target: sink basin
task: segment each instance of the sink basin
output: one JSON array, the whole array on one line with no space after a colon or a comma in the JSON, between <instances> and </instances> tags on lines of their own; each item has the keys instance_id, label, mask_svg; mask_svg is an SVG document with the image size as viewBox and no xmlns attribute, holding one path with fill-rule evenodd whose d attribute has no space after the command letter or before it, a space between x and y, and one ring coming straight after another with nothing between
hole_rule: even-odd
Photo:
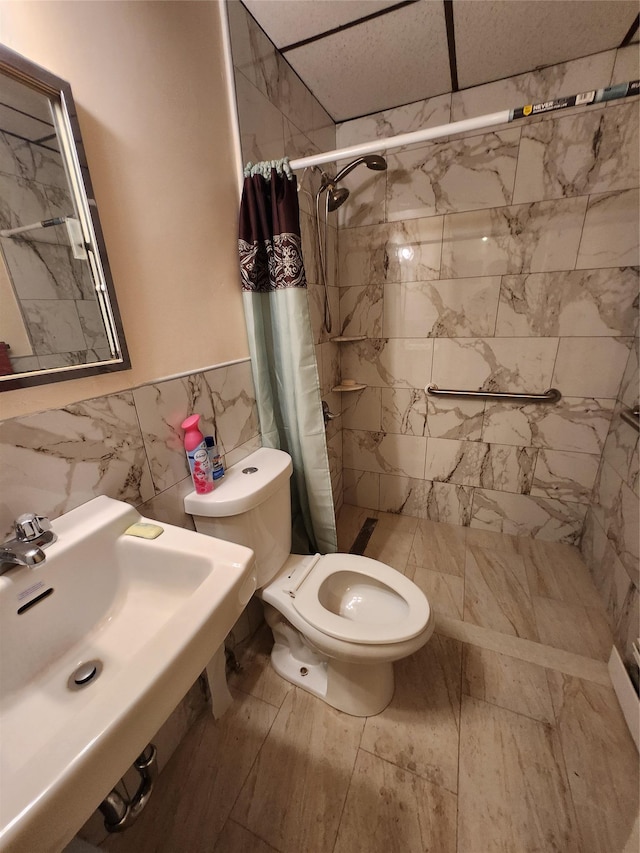
<instances>
[{"instance_id":1,"label":"sink basin","mask_svg":"<svg viewBox=\"0 0 640 853\"><path fill-rule=\"evenodd\" d=\"M46 561L34 567L17 567L0 577L0 851L61 851L146 746L221 645L256 587L252 550L164 523L161 536L148 540L123 533L142 518L131 505L100 496L52 522L58 540L46 549ZM98 674L79 690L67 681L80 664L99 660Z\"/></svg>"}]
</instances>

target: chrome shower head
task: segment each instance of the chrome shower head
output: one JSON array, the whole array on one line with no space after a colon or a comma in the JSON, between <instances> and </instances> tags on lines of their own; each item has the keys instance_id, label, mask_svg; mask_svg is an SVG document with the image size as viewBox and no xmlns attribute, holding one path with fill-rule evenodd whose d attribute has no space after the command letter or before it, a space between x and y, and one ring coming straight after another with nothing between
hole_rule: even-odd
<instances>
[{"instance_id":1,"label":"chrome shower head","mask_svg":"<svg viewBox=\"0 0 640 853\"><path fill-rule=\"evenodd\" d=\"M328 189L328 209L331 213L338 208L346 201L350 194L348 189L344 187L336 187L332 185Z\"/></svg>"},{"instance_id":2,"label":"chrome shower head","mask_svg":"<svg viewBox=\"0 0 640 853\"><path fill-rule=\"evenodd\" d=\"M316 197L317 199L323 192L327 191L327 199L326 203L328 212L333 212L343 204L347 199L350 191L346 188L336 186L336 180L325 172L321 171L321 184Z\"/></svg>"},{"instance_id":3,"label":"chrome shower head","mask_svg":"<svg viewBox=\"0 0 640 853\"><path fill-rule=\"evenodd\" d=\"M382 171L387 169L386 161L379 155L367 155L356 159L347 165L333 178L326 173L318 169L321 173L322 178L320 187L317 194L317 198L323 191L327 191L327 208L329 212L333 212L343 204L349 196L349 190L343 187L336 187L337 183L359 165L363 163L370 169L378 171Z\"/></svg>"},{"instance_id":4,"label":"chrome shower head","mask_svg":"<svg viewBox=\"0 0 640 853\"><path fill-rule=\"evenodd\" d=\"M387 165L386 161L382 156L378 155L368 155L363 158L368 168L374 170L383 171L387 169Z\"/></svg>"},{"instance_id":5,"label":"chrome shower head","mask_svg":"<svg viewBox=\"0 0 640 853\"><path fill-rule=\"evenodd\" d=\"M387 169L387 164L384 158L379 155L367 155L356 159L340 170L334 179L336 183L342 179L355 168L363 162L369 169L377 171L383 171Z\"/></svg>"}]
</instances>

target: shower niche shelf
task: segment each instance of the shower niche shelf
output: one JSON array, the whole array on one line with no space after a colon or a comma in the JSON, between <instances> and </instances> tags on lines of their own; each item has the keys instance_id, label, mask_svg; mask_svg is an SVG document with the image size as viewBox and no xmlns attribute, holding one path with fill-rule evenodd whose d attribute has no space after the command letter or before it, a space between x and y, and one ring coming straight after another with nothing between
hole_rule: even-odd
<instances>
[{"instance_id":1,"label":"shower niche shelf","mask_svg":"<svg viewBox=\"0 0 640 853\"><path fill-rule=\"evenodd\" d=\"M330 338L330 340L337 343L353 342L357 341L361 341L367 339L367 335L349 336L345 336L341 335Z\"/></svg>"},{"instance_id":2,"label":"shower niche shelf","mask_svg":"<svg viewBox=\"0 0 640 853\"><path fill-rule=\"evenodd\" d=\"M334 392L340 392L338 393L346 392L357 391L365 389L368 386L365 384L356 383L354 384L340 384L330 389Z\"/></svg>"}]
</instances>

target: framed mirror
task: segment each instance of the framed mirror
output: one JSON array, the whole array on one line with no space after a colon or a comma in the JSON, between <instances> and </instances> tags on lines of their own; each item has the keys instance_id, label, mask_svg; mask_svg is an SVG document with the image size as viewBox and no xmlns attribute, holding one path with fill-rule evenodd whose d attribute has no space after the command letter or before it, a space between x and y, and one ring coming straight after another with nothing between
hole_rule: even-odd
<instances>
[{"instance_id":1,"label":"framed mirror","mask_svg":"<svg viewBox=\"0 0 640 853\"><path fill-rule=\"evenodd\" d=\"M0 44L0 391L127 369L130 363L70 84Z\"/></svg>"}]
</instances>

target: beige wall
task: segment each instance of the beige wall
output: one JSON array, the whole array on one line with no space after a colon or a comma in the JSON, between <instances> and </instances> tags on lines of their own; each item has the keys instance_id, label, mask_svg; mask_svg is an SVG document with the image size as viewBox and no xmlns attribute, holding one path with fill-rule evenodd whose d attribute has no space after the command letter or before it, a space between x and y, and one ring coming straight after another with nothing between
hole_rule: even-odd
<instances>
[{"instance_id":1,"label":"beige wall","mask_svg":"<svg viewBox=\"0 0 640 853\"><path fill-rule=\"evenodd\" d=\"M248 355L237 268L237 233L238 183L234 168L234 142L227 97L218 2L15 2L0 0L0 42L72 83L133 368L121 373L7 392L0 395L0 418L14 417L129 388L163 377Z\"/></svg>"}]
</instances>

